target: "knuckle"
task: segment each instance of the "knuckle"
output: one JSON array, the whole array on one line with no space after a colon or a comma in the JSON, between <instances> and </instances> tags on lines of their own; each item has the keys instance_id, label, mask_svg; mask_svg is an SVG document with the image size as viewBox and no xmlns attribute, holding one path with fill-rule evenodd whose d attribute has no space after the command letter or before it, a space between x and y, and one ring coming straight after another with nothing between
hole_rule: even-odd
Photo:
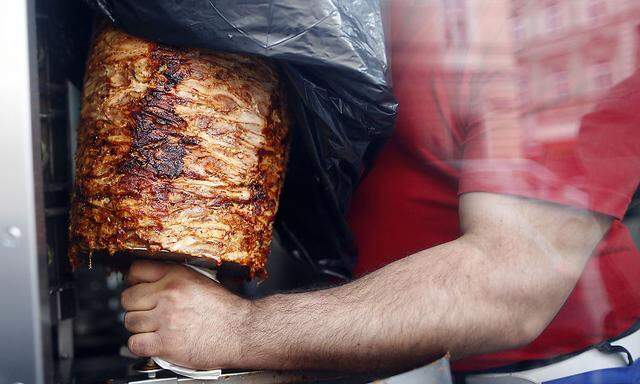
<instances>
[{"instance_id":1,"label":"knuckle","mask_svg":"<svg viewBox=\"0 0 640 384\"><path fill-rule=\"evenodd\" d=\"M129 268L129 275L131 275L135 276L139 275L141 270L142 270L142 263L139 261L134 261Z\"/></svg>"},{"instance_id":2,"label":"knuckle","mask_svg":"<svg viewBox=\"0 0 640 384\"><path fill-rule=\"evenodd\" d=\"M139 262L133 262L129 268L127 279L129 281L131 281L133 278L138 276L140 272L141 268L141 266Z\"/></svg>"},{"instance_id":3,"label":"knuckle","mask_svg":"<svg viewBox=\"0 0 640 384\"><path fill-rule=\"evenodd\" d=\"M121 293L121 303L122 307L126 309L129 306L130 302L130 294L129 290L126 290Z\"/></svg>"},{"instance_id":4,"label":"knuckle","mask_svg":"<svg viewBox=\"0 0 640 384\"><path fill-rule=\"evenodd\" d=\"M184 281L179 277L175 276L171 276L171 278L167 280L166 286L165 286L167 290L174 290L179 291L183 289L185 285Z\"/></svg>"},{"instance_id":5,"label":"knuckle","mask_svg":"<svg viewBox=\"0 0 640 384\"><path fill-rule=\"evenodd\" d=\"M180 323L181 319L181 317L174 311L169 311L164 314L164 318L165 322L169 329L171 329Z\"/></svg>"},{"instance_id":6,"label":"knuckle","mask_svg":"<svg viewBox=\"0 0 640 384\"><path fill-rule=\"evenodd\" d=\"M181 300L183 288L181 282L171 282L170 281L163 292L163 296L171 303L175 303Z\"/></svg>"},{"instance_id":7,"label":"knuckle","mask_svg":"<svg viewBox=\"0 0 640 384\"><path fill-rule=\"evenodd\" d=\"M126 329L132 332L140 328L140 321L139 317L134 314L130 312L125 313L124 321L124 325Z\"/></svg>"},{"instance_id":8,"label":"knuckle","mask_svg":"<svg viewBox=\"0 0 640 384\"><path fill-rule=\"evenodd\" d=\"M163 295L163 297L168 303L173 304L179 300L179 294L176 290L167 290L163 291L162 297Z\"/></svg>"},{"instance_id":9,"label":"knuckle","mask_svg":"<svg viewBox=\"0 0 640 384\"><path fill-rule=\"evenodd\" d=\"M126 312L124 316L124 326L127 330L131 331L131 329L133 326L132 322L133 322L132 318L132 314L130 312Z\"/></svg>"},{"instance_id":10,"label":"knuckle","mask_svg":"<svg viewBox=\"0 0 640 384\"><path fill-rule=\"evenodd\" d=\"M128 340L128 347L131 352L138 356L144 356L144 345L141 338L137 337L134 335L135 336L131 336Z\"/></svg>"},{"instance_id":11,"label":"knuckle","mask_svg":"<svg viewBox=\"0 0 640 384\"><path fill-rule=\"evenodd\" d=\"M168 309L175 308L180 301L178 292L165 290L159 295L158 302L158 306L164 309Z\"/></svg>"},{"instance_id":12,"label":"knuckle","mask_svg":"<svg viewBox=\"0 0 640 384\"><path fill-rule=\"evenodd\" d=\"M158 355L160 351L157 335L151 334L146 334L142 335L134 335L129 338L128 342L128 346L131 352L139 356L151 356Z\"/></svg>"}]
</instances>

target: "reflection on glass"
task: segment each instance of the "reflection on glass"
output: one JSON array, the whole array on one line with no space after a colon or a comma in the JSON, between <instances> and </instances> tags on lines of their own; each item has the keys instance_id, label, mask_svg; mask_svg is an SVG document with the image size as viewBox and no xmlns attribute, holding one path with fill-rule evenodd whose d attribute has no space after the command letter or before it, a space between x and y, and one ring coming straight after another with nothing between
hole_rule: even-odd
<instances>
[{"instance_id":1,"label":"reflection on glass","mask_svg":"<svg viewBox=\"0 0 640 384\"><path fill-rule=\"evenodd\" d=\"M420 203L440 210L437 216L426 210L421 224L428 230L444 234L440 240L420 247L434 246L459 236L459 228L444 226L458 213L455 199L444 202L441 196L478 191L520 196L607 215L614 222L590 260L572 296L541 338L525 349L484 361L496 364L563 353L618 334L637 319L640 306L640 287L635 276L640 268L640 256L632 241L640 242L637 189L640 176L640 93L639 50L640 0L397 0L389 2L391 68L400 107L397 129L372 172L354 201L365 193L375 196L375 177L395 177L384 182L403 182L430 190ZM420 173L396 176L404 161L421 163ZM415 194L397 197L383 195L385 199L416 199ZM562 343L553 345L548 340L561 337ZM417 207L406 215L418 215ZM555 345L555 353L543 349Z\"/></svg>"}]
</instances>

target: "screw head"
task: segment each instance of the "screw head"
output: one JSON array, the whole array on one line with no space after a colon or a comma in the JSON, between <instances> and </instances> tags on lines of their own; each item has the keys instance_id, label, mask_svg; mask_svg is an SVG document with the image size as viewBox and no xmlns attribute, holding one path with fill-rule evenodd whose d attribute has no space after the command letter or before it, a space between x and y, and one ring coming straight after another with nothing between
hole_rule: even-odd
<instances>
[{"instance_id":1,"label":"screw head","mask_svg":"<svg viewBox=\"0 0 640 384\"><path fill-rule=\"evenodd\" d=\"M12 248L16 246L18 240L22 235L21 229L16 226L9 226L0 237L0 244L6 247Z\"/></svg>"},{"instance_id":2,"label":"screw head","mask_svg":"<svg viewBox=\"0 0 640 384\"><path fill-rule=\"evenodd\" d=\"M7 233L13 237L17 238L21 237L21 231L18 227L14 226L10 226L7 231Z\"/></svg>"}]
</instances>

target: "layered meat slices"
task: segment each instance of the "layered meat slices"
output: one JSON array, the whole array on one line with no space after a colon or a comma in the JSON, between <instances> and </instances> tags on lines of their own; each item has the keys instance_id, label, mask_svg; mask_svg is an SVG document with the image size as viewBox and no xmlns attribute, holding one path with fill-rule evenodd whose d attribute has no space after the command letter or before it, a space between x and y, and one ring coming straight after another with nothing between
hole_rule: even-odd
<instances>
[{"instance_id":1,"label":"layered meat slices","mask_svg":"<svg viewBox=\"0 0 640 384\"><path fill-rule=\"evenodd\" d=\"M273 67L259 58L240 55L216 53L195 49L176 49L135 38L109 26L102 26L94 38L85 77L76 162L76 182L72 204L70 230L70 256L74 265L82 264L92 252L140 252L149 257L190 257L233 262L248 267L252 275L264 273L286 160L288 121L281 84Z\"/></svg>"}]
</instances>

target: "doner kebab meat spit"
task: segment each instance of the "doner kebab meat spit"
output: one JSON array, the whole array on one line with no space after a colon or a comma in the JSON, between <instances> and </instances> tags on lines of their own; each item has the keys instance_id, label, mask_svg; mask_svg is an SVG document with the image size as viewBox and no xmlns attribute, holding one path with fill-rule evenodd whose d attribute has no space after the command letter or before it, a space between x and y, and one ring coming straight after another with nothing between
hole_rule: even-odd
<instances>
[{"instance_id":1,"label":"doner kebab meat spit","mask_svg":"<svg viewBox=\"0 0 640 384\"><path fill-rule=\"evenodd\" d=\"M76 161L76 179L70 219L70 257L75 266L85 263L93 252L115 253L140 252L147 257L166 257L206 259L216 263L233 262L247 268L251 276L264 274L287 156L289 123L282 86L274 68L264 60L251 56L169 47L130 36L109 25L103 25L94 36L85 76Z\"/></svg>"}]
</instances>

